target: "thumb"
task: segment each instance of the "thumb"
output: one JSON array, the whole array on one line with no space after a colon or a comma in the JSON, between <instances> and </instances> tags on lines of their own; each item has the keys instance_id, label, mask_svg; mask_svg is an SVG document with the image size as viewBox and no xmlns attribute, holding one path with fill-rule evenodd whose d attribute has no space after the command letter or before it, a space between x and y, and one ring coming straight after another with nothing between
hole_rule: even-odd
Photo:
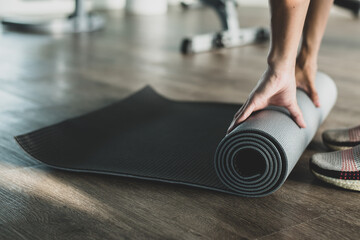
<instances>
[{"instance_id":1,"label":"thumb","mask_svg":"<svg viewBox=\"0 0 360 240\"><path fill-rule=\"evenodd\" d=\"M235 122L236 126L237 125L244 121L250 116L253 111L255 111L255 105L254 101L250 100L250 101L246 106L242 112L243 113L239 114Z\"/></svg>"},{"instance_id":2,"label":"thumb","mask_svg":"<svg viewBox=\"0 0 360 240\"><path fill-rule=\"evenodd\" d=\"M227 131L227 135L228 134L238 125L242 122L246 120L254 110L255 106L252 100L248 100L241 110L235 115L234 119L231 124Z\"/></svg>"},{"instance_id":3,"label":"thumb","mask_svg":"<svg viewBox=\"0 0 360 240\"><path fill-rule=\"evenodd\" d=\"M303 117L301 110L296 102L293 103L287 107L292 117L297 124L300 128L306 128L306 124Z\"/></svg>"}]
</instances>

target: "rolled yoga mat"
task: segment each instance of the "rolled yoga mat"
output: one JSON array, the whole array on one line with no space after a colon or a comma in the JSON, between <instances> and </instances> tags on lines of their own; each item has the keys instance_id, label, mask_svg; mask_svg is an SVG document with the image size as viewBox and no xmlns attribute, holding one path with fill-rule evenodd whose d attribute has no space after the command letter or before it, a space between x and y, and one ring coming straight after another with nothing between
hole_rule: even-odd
<instances>
[{"instance_id":1,"label":"rolled yoga mat","mask_svg":"<svg viewBox=\"0 0 360 240\"><path fill-rule=\"evenodd\" d=\"M49 166L66 170L117 175L189 185L249 197L265 196L274 192L283 184L320 125L328 114L336 101L337 91L335 84L327 75L318 72L316 83L322 107L316 108L308 96L301 90L297 90L297 99L307 125L307 129L300 129L290 117L286 109L275 107L270 107L252 114L250 118L240 125L230 134L225 137L225 133L239 105L233 104L172 101L158 95L149 86L129 97L109 106L85 115L56 124L15 138L27 153Z\"/></svg>"}]
</instances>

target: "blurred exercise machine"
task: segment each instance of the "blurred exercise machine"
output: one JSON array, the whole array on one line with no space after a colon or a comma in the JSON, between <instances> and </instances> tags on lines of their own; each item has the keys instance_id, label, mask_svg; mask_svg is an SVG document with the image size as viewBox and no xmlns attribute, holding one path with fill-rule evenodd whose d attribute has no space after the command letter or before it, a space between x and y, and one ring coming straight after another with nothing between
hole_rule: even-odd
<instances>
[{"instance_id":1,"label":"blurred exercise machine","mask_svg":"<svg viewBox=\"0 0 360 240\"><path fill-rule=\"evenodd\" d=\"M237 5L236 0L201 0L201 4L209 6L215 10L220 20L222 27L222 31L214 33L199 35L183 39L180 50L184 54L188 54L204 52L224 48L236 47L259 42L265 41L269 39L269 33L267 29L262 27L244 28L240 28L236 7ZM199 2L187 0L182 2L182 6L185 8L199 7Z\"/></svg>"},{"instance_id":2,"label":"blurred exercise machine","mask_svg":"<svg viewBox=\"0 0 360 240\"><path fill-rule=\"evenodd\" d=\"M63 19L56 19L48 21L36 21L23 20L12 18L5 18L2 20L2 24L7 27L11 29L32 32L37 32L60 33L72 33L89 32L94 31L100 29L104 26L104 21L102 17L93 14L88 12L87 11L84 4L86 2L83 0L75 0L74 12L67 17Z\"/></svg>"},{"instance_id":3,"label":"blurred exercise machine","mask_svg":"<svg viewBox=\"0 0 360 240\"><path fill-rule=\"evenodd\" d=\"M189 9L200 8L204 6L202 2L198 0L184 0L180 2L180 5L185 9Z\"/></svg>"},{"instance_id":4,"label":"blurred exercise machine","mask_svg":"<svg viewBox=\"0 0 360 240\"><path fill-rule=\"evenodd\" d=\"M334 4L340 6L338 7L342 7L351 11L355 17L359 17L360 13L360 0L335 0L334 3Z\"/></svg>"}]
</instances>

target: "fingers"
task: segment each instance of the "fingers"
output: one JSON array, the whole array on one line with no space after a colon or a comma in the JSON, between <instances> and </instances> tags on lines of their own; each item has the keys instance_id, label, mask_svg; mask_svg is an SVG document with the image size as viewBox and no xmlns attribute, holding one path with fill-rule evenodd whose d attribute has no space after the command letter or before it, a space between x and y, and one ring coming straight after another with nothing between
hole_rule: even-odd
<instances>
[{"instance_id":1,"label":"fingers","mask_svg":"<svg viewBox=\"0 0 360 240\"><path fill-rule=\"evenodd\" d=\"M320 107L320 102L318 94L316 89L314 85L311 85L309 89L309 94L311 99L315 105L316 107Z\"/></svg>"},{"instance_id":2,"label":"fingers","mask_svg":"<svg viewBox=\"0 0 360 240\"><path fill-rule=\"evenodd\" d=\"M242 122L246 120L251 114L254 110L255 109L255 105L253 101L249 99L247 101L239 110L235 115L233 120L230 125L227 131L227 135L228 134L238 125Z\"/></svg>"},{"instance_id":3,"label":"fingers","mask_svg":"<svg viewBox=\"0 0 360 240\"><path fill-rule=\"evenodd\" d=\"M287 107L292 117L297 124L300 128L306 128L306 124L302 114L301 110L297 104L296 102Z\"/></svg>"},{"instance_id":4,"label":"fingers","mask_svg":"<svg viewBox=\"0 0 360 240\"><path fill-rule=\"evenodd\" d=\"M234 116L234 120L235 119L241 114L242 114L242 113L249 103L249 99L247 99L247 100L241 107Z\"/></svg>"},{"instance_id":5,"label":"fingers","mask_svg":"<svg viewBox=\"0 0 360 240\"><path fill-rule=\"evenodd\" d=\"M242 105L242 106L234 116L234 117L228 129L226 134L229 134L235 127L235 123L239 115L241 115L244 109L248 103L248 100L246 103Z\"/></svg>"},{"instance_id":6,"label":"fingers","mask_svg":"<svg viewBox=\"0 0 360 240\"><path fill-rule=\"evenodd\" d=\"M235 125L237 125L246 120L251 114L254 110L255 109L255 105L253 101L250 101L248 105L244 108L242 112L237 118L235 122Z\"/></svg>"},{"instance_id":7,"label":"fingers","mask_svg":"<svg viewBox=\"0 0 360 240\"><path fill-rule=\"evenodd\" d=\"M243 105L235 115L234 118L227 131L227 135L228 134L237 126L248 118L254 111L258 110L255 105L253 101L247 101L247 103ZM295 103L286 108L289 110L290 114L294 120L300 128L306 128L306 124L302 114L301 110L297 104L298 103Z\"/></svg>"},{"instance_id":8,"label":"fingers","mask_svg":"<svg viewBox=\"0 0 360 240\"><path fill-rule=\"evenodd\" d=\"M302 70L298 70L298 72L296 75L296 79L297 87L298 87L304 90L309 96L316 107L320 107L320 103L319 98L314 82L315 78L315 74L313 75L312 76Z\"/></svg>"},{"instance_id":9,"label":"fingers","mask_svg":"<svg viewBox=\"0 0 360 240\"><path fill-rule=\"evenodd\" d=\"M320 107L320 102L318 94L316 88L313 86L305 86L307 87L301 86L297 86L300 88L304 90L308 95L316 107Z\"/></svg>"}]
</instances>

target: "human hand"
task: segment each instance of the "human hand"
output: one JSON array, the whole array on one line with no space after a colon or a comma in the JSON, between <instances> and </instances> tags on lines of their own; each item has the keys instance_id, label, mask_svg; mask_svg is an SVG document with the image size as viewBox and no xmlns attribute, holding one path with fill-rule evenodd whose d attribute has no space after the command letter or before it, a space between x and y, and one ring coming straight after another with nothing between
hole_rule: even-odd
<instances>
[{"instance_id":1,"label":"human hand","mask_svg":"<svg viewBox=\"0 0 360 240\"><path fill-rule=\"evenodd\" d=\"M270 105L280 106L288 109L292 117L299 127L304 128L306 127L306 125L302 115L302 113L297 103L296 94L296 88L295 75L294 71L280 71L281 73L277 72L270 67L265 71L265 72L249 96L247 100L235 115L233 120L227 132L228 135L237 125L246 120L253 112L264 108Z\"/></svg>"},{"instance_id":2,"label":"human hand","mask_svg":"<svg viewBox=\"0 0 360 240\"><path fill-rule=\"evenodd\" d=\"M312 61L309 61L300 56L297 59L295 70L296 85L307 93L313 102L316 107L320 107L320 103L318 94L315 85L315 81L317 69L316 60Z\"/></svg>"}]
</instances>

